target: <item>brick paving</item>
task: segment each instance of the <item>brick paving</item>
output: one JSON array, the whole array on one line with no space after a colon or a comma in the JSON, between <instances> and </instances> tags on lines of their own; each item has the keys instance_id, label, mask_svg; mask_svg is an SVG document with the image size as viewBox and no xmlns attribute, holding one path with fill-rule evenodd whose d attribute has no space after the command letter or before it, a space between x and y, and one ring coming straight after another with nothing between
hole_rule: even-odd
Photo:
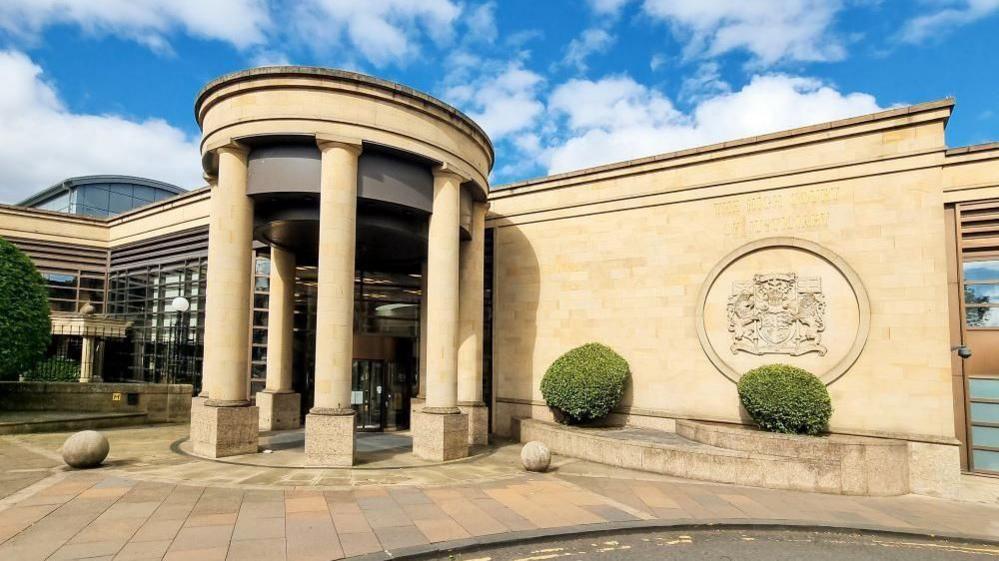
<instances>
[{"instance_id":1,"label":"brick paving","mask_svg":"<svg viewBox=\"0 0 999 561\"><path fill-rule=\"evenodd\" d=\"M977 480L979 502L909 496L885 498L835 496L702 483L621 470L560 458L550 474L529 474L515 469L517 445L502 446L496 454L468 463L400 471L446 470L450 482L442 483L440 474L410 475L398 480L377 471L347 485L321 485L322 478L302 477L312 485L288 485L286 479L238 484L220 477L215 470L219 464L182 456L171 464L175 480L167 481L163 465L168 453L138 462L126 457L129 450L145 449L153 432L109 431L119 455L111 457L111 466L91 471L66 471L45 451L28 445L48 442L48 435L0 439L0 454L7 472L26 470L32 477L0 486L0 561L95 559L134 560L327 560L455 541L503 536L512 532L545 531L629 522L801 521L847 527L877 527L934 534L971 535L999 540L999 505L988 491L999 488L999 482Z\"/></svg>"}]
</instances>

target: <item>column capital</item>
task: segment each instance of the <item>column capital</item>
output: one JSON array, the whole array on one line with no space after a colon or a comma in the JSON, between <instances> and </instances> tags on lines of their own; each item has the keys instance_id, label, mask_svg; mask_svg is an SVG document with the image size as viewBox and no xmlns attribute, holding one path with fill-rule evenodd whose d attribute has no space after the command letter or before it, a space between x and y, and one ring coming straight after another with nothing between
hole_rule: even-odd
<instances>
[{"instance_id":1,"label":"column capital","mask_svg":"<svg viewBox=\"0 0 999 561\"><path fill-rule=\"evenodd\" d=\"M447 163L443 163L433 168L432 172L435 179L441 179L456 178L459 183L470 181L470 177L463 173L455 169L455 167Z\"/></svg>"},{"instance_id":2,"label":"column capital","mask_svg":"<svg viewBox=\"0 0 999 561\"><path fill-rule=\"evenodd\" d=\"M216 185L218 180L217 174L207 173L209 172L203 172L202 177L203 179L209 186Z\"/></svg>"},{"instance_id":3,"label":"column capital","mask_svg":"<svg viewBox=\"0 0 999 561\"><path fill-rule=\"evenodd\" d=\"M321 151L325 151L334 148L341 148L353 152L357 155L361 153L363 149L361 140L357 138L328 134L316 134L316 143Z\"/></svg>"},{"instance_id":4,"label":"column capital","mask_svg":"<svg viewBox=\"0 0 999 561\"><path fill-rule=\"evenodd\" d=\"M250 150L248 146L231 138L221 140L217 143L213 143L207 146L205 151L220 154L226 152L234 154L243 157L247 156Z\"/></svg>"}]
</instances>

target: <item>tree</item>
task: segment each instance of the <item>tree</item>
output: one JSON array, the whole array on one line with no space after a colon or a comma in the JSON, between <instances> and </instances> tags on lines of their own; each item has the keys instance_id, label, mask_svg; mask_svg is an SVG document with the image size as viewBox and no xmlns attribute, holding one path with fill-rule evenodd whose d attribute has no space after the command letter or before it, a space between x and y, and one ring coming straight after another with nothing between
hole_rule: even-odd
<instances>
[{"instance_id":1,"label":"tree","mask_svg":"<svg viewBox=\"0 0 999 561\"><path fill-rule=\"evenodd\" d=\"M968 327L980 327L984 326L986 316L990 309L981 305L986 305L991 301L988 295L977 296L975 292L971 286L965 284L964 291L966 310L966 319Z\"/></svg>"},{"instance_id":2,"label":"tree","mask_svg":"<svg viewBox=\"0 0 999 561\"><path fill-rule=\"evenodd\" d=\"M28 257L7 240L0 238L0 380L17 380L20 375L30 369L44 354L51 340L51 329L49 305L44 280Z\"/></svg>"}]
</instances>

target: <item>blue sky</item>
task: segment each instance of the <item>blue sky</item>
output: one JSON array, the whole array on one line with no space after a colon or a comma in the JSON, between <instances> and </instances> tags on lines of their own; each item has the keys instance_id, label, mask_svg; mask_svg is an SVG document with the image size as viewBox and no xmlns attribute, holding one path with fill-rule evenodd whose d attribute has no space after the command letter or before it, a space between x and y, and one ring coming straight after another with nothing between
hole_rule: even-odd
<instances>
[{"instance_id":1,"label":"blue sky","mask_svg":"<svg viewBox=\"0 0 999 561\"><path fill-rule=\"evenodd\" d=\"M494 184L794 127L949 96L959 103L947 131L950 147L999 140L999 0L298 0L2 0L0 8L0 190L0 202L14 202L64 177L92 173L129 173L169 181L190 188L201 185L192 103L201 85L220 74L262 64L294 64L342 67L404 83L453 103L481 123L498 148Z\"/></svg>"}]
</instances>

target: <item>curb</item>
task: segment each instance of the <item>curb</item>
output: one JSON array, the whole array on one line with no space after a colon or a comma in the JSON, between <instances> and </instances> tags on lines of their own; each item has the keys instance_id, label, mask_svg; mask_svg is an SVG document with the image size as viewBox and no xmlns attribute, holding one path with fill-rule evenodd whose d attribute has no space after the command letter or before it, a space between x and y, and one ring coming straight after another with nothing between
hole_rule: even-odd
<instances>
[{"instance_id":1,"label":"curb","mask_svg":"<svg viewBox=\"0 0 999 561\"><path fill-rule=\"evenodd\" d=\"M354 561L423 560L450 554L474 552L482 549L545 540L562 537L569 538L615 533L628 533L642 531L725 529L832 531L860 531L865 533L908 537L949 539L988 545L999 546L999 539L987 536L954 532L931 532L914 528L910 529L878 525L859 524L853 525L801 520L735 518L699 521L683 520L642 520L605 523L502 533L408 547L350 557Z\"/></svg>"}]
</instances>

